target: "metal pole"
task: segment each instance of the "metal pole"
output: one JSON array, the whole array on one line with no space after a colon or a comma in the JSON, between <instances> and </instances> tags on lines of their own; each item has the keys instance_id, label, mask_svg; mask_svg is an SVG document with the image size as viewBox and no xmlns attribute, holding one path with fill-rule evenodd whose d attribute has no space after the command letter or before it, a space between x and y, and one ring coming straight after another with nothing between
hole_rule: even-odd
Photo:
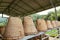
<instances>
[{"instance_id":1,"label":"metal pole","mask_svg":"<svg viewBox=\"0 0 60 40\"><path fill-rule=\"evenodd\" d=\"M58 20L57 11L56 6L55 8L55 15L56 13L55 17L56 21Z\"/></svg>"},{"instance_id":2,"label":"metal pole","mask_svg":"<svg viewBox=\"0 0 60 40\"><path fill-rule=\"evenodd\" d=\"M58 24L57 23L58 19L57 12L56 5L55 8L55 15L56 13L55 17L56 21L56 27ZM60 34L59 29L60 28L57 28L58 32L58 34Z\"/></svg>"},{"instance_id":3,"label":"metal pole","mask_svg":"<svg viewBox=\"0 0 60 40\"><path fill-rule=\"evenodd\" d=\"M3 17L3 12L2 14L2 19Z\"/></svg>"},{"instance_id":4,"label":"metal pole","mask_svg":"<svg viewBox=\"0 0 60 40\"><path fill-rule=\"evenodd\" d=\"M54 1L50 0L50 2L55 11L55 20L58 20L57 14L56 5L52 2Z\"/></svg>"},{"instance_id":5,"label":"metal pole","mask_svg":"<svg viewBox=\"0 0 60 40\"><path fill-rule=\"evenodd\" d=\"M54 1L50 0L50 2L52 5L53 8L54 6L55 14L56 25L57 27L58 16L57 17L57 12L56 5L52 2ZM60 33L60 32L59 28L57 28L58 32L59 35ZM59 37L60 39L60 36Z\"/></svg>"}]
</instances>

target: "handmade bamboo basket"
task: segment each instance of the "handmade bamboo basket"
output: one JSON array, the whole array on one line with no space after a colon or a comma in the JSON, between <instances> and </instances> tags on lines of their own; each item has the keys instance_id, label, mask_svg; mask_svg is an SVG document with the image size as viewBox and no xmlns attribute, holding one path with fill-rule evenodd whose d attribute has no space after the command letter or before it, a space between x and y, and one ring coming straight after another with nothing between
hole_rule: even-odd
<instances>
[{"instance_id":1,"label":"handmade bamboo basket","mask_svg":"<svg viewBox=\"0 0 60 40\"><path fill-rule=\"evenodd\" d=\"M7 24L6 29L4 35L4 40L16 40L20 38L24 37L24 32L22 22L20 18L16 17L10 17L9 19L8 26Z\"/></svg>"},{"instance_id":2,"label":"handmade bamboo basket","mask_svg":"<svg viewBox=\"0 0 60 40\"><path fill-rule=\"evenodd\" d=\"M58 27L60 27L60 21L58 21L57 24Z\"/></svg>"},{"instance_id":3,"label":"handmade bamboo basket","mask_svg":"<svg viewBox=\"0 0 60 40\"><path fill-rule=\"evenodd\" d=\"M50 20L48 20L46 21L47 25L48 29L54 28L53 27Z\"/></svg>"},{"instance_id":4,"label":"handmade bamboo basket","mask_svg":"<svg viewBox=\"0 0 60 40\"><path fill-rule=\"evenodd\" d=\"M52 21L52 23L53 27L57 27L57 22L56 21Z\"/></svg>"},{"instance_id":5,"label":"handmade bamboo basket","mask_svg":"<svg viewBox=\"0 0 60 40\"><path fill-rule=\"evenodd\" d=\"M5 31L5 27L0 27L0 34L3 35Z\"/></svg>"},{"instance_id":6,"label":"handmade bamboo basket","mask_svg":"<svg viewBox=\"0 0 60 40\"><path fill-rule=\"evenodd\" d=\"M37 30L35 26L31 17L27 16L25 16L24 19L24 27L25 35L36 34L37 32Z\"/></svg>"},{"instance_id":7,"label":"handmade bamboo basket","mask_svg":"<svg viewBox=\"0 0 60 40\"><path fill-rule=\"evenodd\" d=\"M47 25L45 20L43 19L37 19L37 30L40 31L46 31L47 29Z\"/></svg>"}]
</instances>

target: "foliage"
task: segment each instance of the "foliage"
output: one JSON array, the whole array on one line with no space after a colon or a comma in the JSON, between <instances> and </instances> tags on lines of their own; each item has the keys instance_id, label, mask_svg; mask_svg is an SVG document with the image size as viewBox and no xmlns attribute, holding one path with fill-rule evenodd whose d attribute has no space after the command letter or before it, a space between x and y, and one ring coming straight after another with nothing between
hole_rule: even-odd
<instances>
[{"instance_id":1,"label":"foliage","mask_svg":"<svg viewBox=\"0 0 60 40\"><path fill-rule=\"evenodd\" d=\"M6 26L7 22L8 22L7 18L0 18L0 27Z\"/></svg>"},{"instance_id":2,"label":"foliage","mask_svg":"<svg viewBox=\"0 0 60 40\"><path fill-rule=\"evenodd\" d=\"M56 20L56 13L54 12L49 12L48 15L48 19L51 20ZM57 18L59 18L60 16L60 10L57 10Z\"/></svg>"},{"instance_id":3,"label":"foliage","mask_svg":"<svg viewBox=\"0 0 60 40\"><path fill-rule=\"evenodd\" d=\"M51 11L47 14L49 15L42 15L36 14L30 15L33 19L35 22L37 19L41 19L50 20L56 20L56 13L52 11ZM57 18L60 18L60 10L57 10Z\"/></svg>"},{"instance_id":4,"label":"foliage","mask_svg":"<svg viewBox=\"0 0 60 40\"><path fill-rule=\"evenodd\" d=\"M28 16L31 16L34 22L41 16L37 14L33 14Z\"/></svg>"}]
</instances>

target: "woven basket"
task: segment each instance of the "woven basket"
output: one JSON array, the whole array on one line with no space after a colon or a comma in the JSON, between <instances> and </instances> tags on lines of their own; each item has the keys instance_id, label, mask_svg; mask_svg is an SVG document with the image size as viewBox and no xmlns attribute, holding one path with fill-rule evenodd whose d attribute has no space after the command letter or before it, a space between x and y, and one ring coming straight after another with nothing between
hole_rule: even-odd
<instances>
[{"instance_id":1,"label":"woven basket","mask_svg":"<svg viewBox=\"0 0 60 40\"><path fill-rule=\"evenodd\" d=\"M53 27L50 20L48 20L46 21L47 25L48 29L54 28Z\"/></svg>"},{"instance_id":2,"label":"woven basket","mask_svg":"<svg viewBox=\"0 0 60 40\"><path fill-rule=\"evenodd\" d=\"M57 22L56 21L52 21L52 23L53 27L57 27Z\"/></svg>"},{"instance_id":3,"label":"woven basket","mask_svg":"<svg viewBox=\"0 0 60 40\"><path fill-rule=\"evenodd\" d=\"M27 16L25 17L24 18L24 27L25 35L27 35L36 34L37 32L37 30L35 26L31 17Z\"/></svg>"},{"instance_id":4,"label":"woven basket","mask_svg":"<svg viewBox=\"0 0 60 40\"><path fill-rule=\"evenodd\" d=\"M60 27L60 21L57 21L57 26Z\"/></svg>"},{"instance_id":5,"label":"woven basket","mask_svg":"<svg viewBox=\"0 0 60 40\"><path fill-rule=\"evenodd\" d=\"M22 22L20 18L16 17L10 17L9 19L8 26L7 24L6 29L4 35L4 39L8 40L7 39L9 40L12 39L16 39L24 37L24 32Z\"/></svg>"},{"instance_id":6,"label":"woven basket","mask_svg":"<svg viewBox=\"0 0 60 40\"><path fill-rule=\"evenodd\" d=\"M5 27L0 27L0 34L3 35L5 31Z\"/></svg>"},{"instance_id":7,"label":"woven basket","mask_svg":"<svg viewBox=\"0 0 60 40\"><path fill-rule=\"evenodd\" d=\"M44 19L37 19L37 30L40 31L46 31L47 29L47 25Z\"/></svg>"}]
</instances>

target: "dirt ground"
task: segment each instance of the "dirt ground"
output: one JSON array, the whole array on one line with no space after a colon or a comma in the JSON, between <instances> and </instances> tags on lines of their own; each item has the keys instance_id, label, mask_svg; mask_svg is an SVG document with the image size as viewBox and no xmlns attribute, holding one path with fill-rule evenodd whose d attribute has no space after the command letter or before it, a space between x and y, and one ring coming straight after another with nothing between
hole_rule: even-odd
<instances>
[{"instance_id":1,"label":"dirt ground","mask_svg":"<svg viewBox=\"0 0 60 40\"><path fill-rule=\"evenodd\" d=\"M59 38L57 38L49 37L49 40L59 40Z\"/></svg>"}]
</instances>

